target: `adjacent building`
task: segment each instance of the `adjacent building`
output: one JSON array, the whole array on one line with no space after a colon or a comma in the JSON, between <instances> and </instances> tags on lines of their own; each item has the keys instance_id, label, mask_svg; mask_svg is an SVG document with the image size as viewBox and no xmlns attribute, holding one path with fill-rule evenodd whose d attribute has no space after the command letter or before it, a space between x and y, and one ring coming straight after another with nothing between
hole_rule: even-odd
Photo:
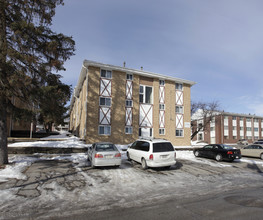
<instances>
[{"instance_id":1,"label":"adjacent building","mask_svg":"<svg viewBox=\"0 0 263 220\"><path fill-rule=\"evenodd\" d=\"M118 144L128 144L141 137L146 137L163 138L171 141L176 146L189 146L191 133L190 98L191 87L195 82L154 73L117 66L84 60L78 82L71 100L70 111L70 131L90 143L104 141L109 141Z\"/></svg>"},{"instance_id":2,"label":"adjacent building","mask_svg":"<svg viewBox=\"0 0 263 220\"><path fill-rule=\"evenodd\" d=\"M225 112L214 112L211 122L195 136L194 141L203 141L213 145L214 143L221 144L235 144L241 139L246 139L249 143L253 143L255 141L259 139L263 139L263 117L249 114L241 114ZM192 122L192 133L200 124L204 123L203 119L199 117L199 118L194 115Z\"/></svg>"}]
</instances>

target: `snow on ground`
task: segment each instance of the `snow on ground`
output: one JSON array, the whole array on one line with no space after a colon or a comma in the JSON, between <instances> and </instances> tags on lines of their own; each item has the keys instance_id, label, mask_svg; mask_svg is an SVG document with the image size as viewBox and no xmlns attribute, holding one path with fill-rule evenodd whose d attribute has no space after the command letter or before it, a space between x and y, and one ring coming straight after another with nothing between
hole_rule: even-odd
<instances>
[{"instance_id":1,"label":"snow on ground","mask_svg":"<svg viewBox=\"0 0 263 220\"><path fill-rule=\"evenodd\" d=\"M59 131L60 134L58 135L51 135L47 137L41 138L42 140L57 139L67 139L70 137L68 136L72 134L71 133L67 131Z\"/></svg>"},{"instance_id":2,"label":"snow on ground","mask_svg":"<svg viewBox=\"0 0 263 220\"><path fill-rule=\"evenodd\" d=\"M188 160L194 161L194 162L206 164L215 167L229 167L233 165L225 164L218 162L216 162L213 160L208 159L199 157L195 157L192 151L187 150L189 151L179 150L181 151L176 151L176 157L177 159Z\"/></svg>"},{"instance_id":3,"label":"snow on ground","mask_svg":"<svg viewBox=\"0 0 263 220\"><path fill-rule=\"evenodd\" d=\"M49 142L47 139L42 141L28 142L19 142L11 144L8 144L8 147L41 147L60 148L82 148L90 146L86 144L77 137L74 136L70 137L67 136L67 137L64 136L63 140L56 141L56 140L53 141L52 139L58 139L54 137L57 135L52 135L54 136L49 136L51 140ZM62 138L57 138L60 139ZM62 135L61 137L63 137Z\"/></svg>"},{"instance_id":4,"label":"snow on ground","mask_svg":"<svg viewBox=\"0 0 263 220\"><path fill-rule=\"evenodd\" d=\"M0 169L0 183L8 181L9 178L21 179L25 179L27 178L26 175L23 174L23 172L26 168L26 167L31 165L31 164L37 160L38 159L34 157L20 156L14 156L9 158L9 163L11 164L6 165L4 169Z\"/></svg>"}]
</instances>

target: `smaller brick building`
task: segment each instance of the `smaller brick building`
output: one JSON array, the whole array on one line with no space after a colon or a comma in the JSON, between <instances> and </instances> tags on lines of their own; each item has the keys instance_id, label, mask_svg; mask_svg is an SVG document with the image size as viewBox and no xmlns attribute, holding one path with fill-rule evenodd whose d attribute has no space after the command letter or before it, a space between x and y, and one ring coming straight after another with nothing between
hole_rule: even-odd
<instances>
[{"instance_id":1,"label":"smaller brick building","mask_svg":"<svg viewBox=\"0 0 263 220\"><path fill-rule=\"evenodd\" d=\"M246 139L249 143L253 143L255 141L259 139L263 139L263 117L249 114L241 114L225 112L214 112L211 122L202 130L194 137L193 141L203 141L213 145L214 143L221 144L235 144L241 139ZM192 118L192 134L196 129L199 123L204 123L202 118L198 118L195 114Z\"/></svg>"},{"instance_id":2,"label":"smaller brick building","mask_svg":"<svg viewBox=\"0 0 263 220\"><path fill-rule=\"evenodd\" d=\"M105 141L109 141L118 144L128 144L141 137L146 137L163 138L171 141L176 146L190 146L191 125L190 104L190 93L191 87L196 82L144 71L132 69L85 60L82 67L78 83L75 89L71 100L70 111L70 131L90 143Z\"/></svg>"}]
</instances>

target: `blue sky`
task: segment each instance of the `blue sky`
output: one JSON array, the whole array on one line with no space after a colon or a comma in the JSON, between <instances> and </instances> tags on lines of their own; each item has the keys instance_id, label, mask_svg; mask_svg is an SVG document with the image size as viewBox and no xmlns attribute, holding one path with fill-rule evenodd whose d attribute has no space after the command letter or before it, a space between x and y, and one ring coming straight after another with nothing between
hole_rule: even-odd
<instances>
[{"instance_id":1,"label":"blue sky","mask_svg":"<svg viewBox=\"0 0 263 220\"><path fill-rule=\"evenodd\" d=\"M65 0L65 5L58 7L53 22L52 30L72 36L76 43L75 55L65 64L67 71L58 73L63 76L63 82L69 84L74 88L76 86L83 60L86 59L109 64L121 66L126 62L126 67L137 69L143 66L143 70L190 80L198 83L192 87L191 96L193 101L202 101L206 102L219 101L222 110L229 112L263 115L263 12L263 0L142 0L138 1L132 0Z\"/></svg>"}]
</instances>

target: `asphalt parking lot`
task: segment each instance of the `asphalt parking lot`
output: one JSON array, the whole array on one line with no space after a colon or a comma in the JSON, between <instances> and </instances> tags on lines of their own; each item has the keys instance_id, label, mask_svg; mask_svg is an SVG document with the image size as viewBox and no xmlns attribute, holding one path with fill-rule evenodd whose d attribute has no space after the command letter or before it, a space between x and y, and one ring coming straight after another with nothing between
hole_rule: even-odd
<instances>
[{"instance_id":1,"label":"asphalt parking lot","mask_svg":"<svg viewBox=\"0 0 263 220\"><path fill-rule=\"evenodd\" d=\"M0 191L1 195L0 210L2 214L0 219L59 218L76 215L83 212L89 212L91 213L119 208L123 208L138 207L151 204L155 205L174 198L187 198L189 199L204 195L229 191L235 189L243 189L262 185L263 175L263 168L261 160L253 158L244 158L231 163L227 162L217 162L213 160L201 158L194 158L190 152L187 153L191 159L181 158L178 151L178 156L177 163L169 169L160 168L154 169L142 170L139 164L123 159L120 168L107 167L92 169L84 154L58 155L36 155L30 157L35 159L33 163L26 167L23 173L26 177L20 180L14 179L10 179L6 182L0 183ZM23 160L27 160L29 156L25 156Z\"/></svg>"}]
</instances>

